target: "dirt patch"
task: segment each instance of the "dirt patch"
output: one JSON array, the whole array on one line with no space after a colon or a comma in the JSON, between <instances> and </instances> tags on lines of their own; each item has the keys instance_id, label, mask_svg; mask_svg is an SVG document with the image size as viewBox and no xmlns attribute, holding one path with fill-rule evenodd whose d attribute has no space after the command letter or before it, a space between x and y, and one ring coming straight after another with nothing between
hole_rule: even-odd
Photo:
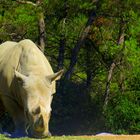
<instances>
[{"instance_id":1,"label":"dirt patch","mask_svg":"<svg viewBox=\"0 0 140 140\"><path fill-rule=\"evenodd\" d=\"M89 138L96 138L98 140L140 140L140 135L109 135L103 136L104 135L100 136L81 136L79 137L84 137L88 139Z\"/></svg>"}]
</instances>

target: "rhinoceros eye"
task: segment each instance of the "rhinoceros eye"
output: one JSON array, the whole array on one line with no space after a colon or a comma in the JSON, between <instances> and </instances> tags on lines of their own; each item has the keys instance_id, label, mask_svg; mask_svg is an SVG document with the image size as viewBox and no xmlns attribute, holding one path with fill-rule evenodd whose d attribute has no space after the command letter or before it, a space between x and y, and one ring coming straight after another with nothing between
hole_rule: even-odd
<instances>
[{"instance_id":1,"label":"rhinoceros eye","mask_svg":"<svg viewBox=\"0 0 140 140\"><path fill-rule=\"evenodd\" d=\"M32 114L35 115L40 114L41 110L40 106L38 107L32 111Z\"/></svg>"}]
</instances>

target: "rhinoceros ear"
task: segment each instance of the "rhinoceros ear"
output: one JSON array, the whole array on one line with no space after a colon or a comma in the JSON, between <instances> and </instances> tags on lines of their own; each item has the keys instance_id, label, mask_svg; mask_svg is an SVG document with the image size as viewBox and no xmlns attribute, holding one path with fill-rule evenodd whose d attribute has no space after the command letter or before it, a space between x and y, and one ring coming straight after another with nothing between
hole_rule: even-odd
<instances>
[{"instance_id":1,"label":"rhinoceros ear","mask_svg":"<svg viewBox=\"0 0 140 140\"><path fill-rule=\"evenodd\" d=\"M64 72L63 68L61 71L60 69L60 71L48 76L47 75L47 80L48 78L51 82L54 81L59 80L63 74Z\"/></svg>"},{"instance_id":2,"label":"rhinoceros ear","mask_svg":"<svg viewBox=\"0 0 140 140\"><path fill-rule=\"evenodd\" d=\"M23 83L27 78L28 77L15 70L15 77L16 77L18 81Z\"/></svg>"}]
</instances>

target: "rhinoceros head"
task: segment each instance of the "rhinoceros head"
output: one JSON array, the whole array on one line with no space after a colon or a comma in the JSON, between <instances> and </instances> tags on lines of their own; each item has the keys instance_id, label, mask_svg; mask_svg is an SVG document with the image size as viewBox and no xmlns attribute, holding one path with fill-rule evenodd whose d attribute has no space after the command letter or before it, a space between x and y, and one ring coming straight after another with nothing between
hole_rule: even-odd
<instances>
[{"instance_id":1,"label":"rhinoceros head","mask_svg":"<svg viewBox=\"0 0 140 140\"><path fill-rule=\"evenodd\" d=\"M33 137L43 137L50 136L49 127L49 123L51 112L51 104L53 97L54 91L55 85L54 87L55 81L59 79L63 73L63 70L62 70L58 72L48 76L43 77L31 74L28 76L22 74L16 71L15 70L15 75L18 83L21 96L23 102L23 106L24 110L27 129L28 136L29 135Z\"/></svg>"}]
</instances>

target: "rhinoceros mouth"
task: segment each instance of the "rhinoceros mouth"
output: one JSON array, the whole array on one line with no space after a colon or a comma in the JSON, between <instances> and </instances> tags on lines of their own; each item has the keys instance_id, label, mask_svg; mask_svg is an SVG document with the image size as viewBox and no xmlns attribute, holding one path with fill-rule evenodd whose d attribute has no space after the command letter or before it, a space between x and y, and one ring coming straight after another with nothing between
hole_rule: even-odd
<instances>
[{"instance_id":1,"label":"rhinoceros mouth","mask_svg":"<svg viewBox=\"0 0 140 140\"><path fill-rule=\"evenodd\" d=\"M26 129L26 134L27 132L28 137L34 138L38 138L36 139L41 138L46 138L51 137L51 133L49 132L45 133L47 132L41 132L33 131L32 127L30 126L32 125L28 126L28 129Z\"/></svg>"},{"instance_id":2,"label":"rhinoceros mouth","mask_svg":"<svg viewBox=\"0 0 140 140\"><path fill-rule=\"evenodd\" d=\"M33 132L35 133L30 133L28 136L32 138L38 138L36 139L42 138L46 138L51 137L51 133L50 132L46 133L37 133Z\"/></svg>"}]
</instances>

